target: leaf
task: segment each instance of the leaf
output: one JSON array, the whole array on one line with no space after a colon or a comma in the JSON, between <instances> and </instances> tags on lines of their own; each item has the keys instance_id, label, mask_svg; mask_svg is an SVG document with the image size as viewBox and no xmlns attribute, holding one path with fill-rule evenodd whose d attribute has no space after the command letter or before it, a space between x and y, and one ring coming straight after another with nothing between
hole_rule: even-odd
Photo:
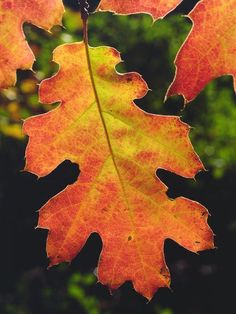
<instances>
[{"instance_id":1,"label":"leaf","mask_svg":"<svg viewBox=\"0 0 236 314\"><path fill-rule=\"evenodd\" d=\"M159 287L169 286L170 276L165 262L163 249L165 239L170 238L189 250L195 252L213 247L212 233L207 224L208 212L202 205L182 197L170 201L166 194L166 187L155 174L157 168L165 169L191 179L203 167L198 157L194 152L188 137L189 127L177 117L153 115L142 111L134 104L133 100L144 96L148 90L146 83L138 73L120 74L114 71L114 66L121 62L119 54L115 49L107 47L89 48L87 52L83 43L61 45L54 51L54 61L60 65L60 71L51 78L43 81L40 87L41 102L50 103L60 101L60 106L48 113L27 119L24 124L24 131L30 136L26 152L26 169L40 177L45 176L65 160L70 160L80 166L81 173L78 180L46 203L40 211L38 227L49 229L47 244L47 252L51 266L64 261L71 261L83 247L91 233L96 232L100 235L103 245L98 268L98 280L112 289L117 288L127 280L131 280L136 290L150 300Z\"/></svg>"},{"instance_id":2,"label":"leaf","mask_svg":"<svg viewBox=\"0 0 236 314\"><path fill-rule=\"evenodd\" d=\"M160 19L164 17L169 13L175 9L183 0L135 0L137 1L129 0L101 0L101 1L98 7L98 11L109 11L118 14L129 14L146 13L152 16L154 20Z\"/></svg>"},{"instance_id":3,"label":"leaf","mask_svg":"<svg viewBox=\"0 0 236 314\"><path fill-rule=\"evenodd\" d=\"M201 0L196 6L189 15L193 23L192 29L187 39L177 55L175 63L176 65L176 74L174 80L169 89L167 96L182 94L186 102L192 101L206 85L210 81L223 75L232 75L234 79L234 86L236 91L236 29L235 25L236 17L236 0L225 1L223 0Z\"/></svg>"},{"instance_id":4,"label":"leaf","mask_svg":"<svg viewBox=\"0 0 236 314\"><path fill-rule=\"evenodd\" d=\"M26 41L22 28L23 23L27 22L35 25L41 28L48 30L53 26L61 23L61 19L64 11L64 8L61 0L0 0L0 36L1 40L0 45L0 88L7 88L15 84L16 80L16 69L31 69L34 61L34 56Z\"/></svg>"}]
</instances>

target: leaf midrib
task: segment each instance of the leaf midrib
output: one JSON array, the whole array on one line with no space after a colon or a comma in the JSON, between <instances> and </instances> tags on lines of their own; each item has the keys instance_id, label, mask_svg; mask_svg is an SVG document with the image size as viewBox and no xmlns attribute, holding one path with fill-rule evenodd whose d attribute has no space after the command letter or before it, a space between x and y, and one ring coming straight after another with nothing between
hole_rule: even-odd
<instances>
[{"instance_id":1,"label":"leaf midrib","mask_svg":"<svg viewBox=\"0 0 236 314\"><path fill-rule=\"evenodd\" d=\"M108 130L103 116L101 103L98 94L94 78L91 61L89 52L89 48L88 43L85 42L86 57L87 59L88 68L92 86L94 93L100 118L103 126L108 145L109 149L112 159L120 184L124 197L125 202L127 206L129 218L133 228L133 232L136 236L137 234L136 228L134 223L133 212L130 207L128 199L120 172L115 159ZM145 277L145 281L148 282L148 281L145 275L145 271L144 266L145 264L142 257L138 243L136 240L136 244L137 252L139 256L143 269L143 273ZM113 264L113 270L112 272L113 274L111 279L113 283L114 274L114 271L116 263Z\"/></svg>"}]
</instances>

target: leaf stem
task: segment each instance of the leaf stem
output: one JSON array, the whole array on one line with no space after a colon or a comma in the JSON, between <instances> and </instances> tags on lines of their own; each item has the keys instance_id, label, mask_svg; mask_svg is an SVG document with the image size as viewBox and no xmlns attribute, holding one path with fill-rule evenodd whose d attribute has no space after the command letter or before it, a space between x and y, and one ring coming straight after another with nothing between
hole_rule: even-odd
<instances>
[{"instance_id":1,"label":"leaf stem","mask_svg":"<svg viewBox=\"0 0 236 314\"><path fill-rule=\"evenodd\" d=\"M82 20L83 22L83 39L85 46L88 46L88 19L84 19Z\"/></svg>"},{"instance_id":2,"label":"leaf stem","mask_svg":"<svg viewBox=\"0 0 236 314\"><path fill-rule=\"evenodd\" d=\"M87 0L78 0L78 2L80 9L81 18L83 22L83 37L84 43L88 45L88 26L89 8L89 4Z\"/></svg>"}]
</instances>

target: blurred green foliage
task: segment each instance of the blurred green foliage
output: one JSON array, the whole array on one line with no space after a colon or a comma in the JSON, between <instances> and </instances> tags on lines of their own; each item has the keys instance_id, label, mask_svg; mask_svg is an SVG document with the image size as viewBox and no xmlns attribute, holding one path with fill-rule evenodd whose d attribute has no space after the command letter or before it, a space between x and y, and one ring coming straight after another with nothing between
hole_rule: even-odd
<instances>
[{"instance_id":1,"label":"blurred green foliage","mask_svg":"<svg viewBox=\"0 0 236 314\"><path fill-rule=\"evenodd\" d=\"M99 302L97 298L93 296L87 296L86 293L85 288L94 284L95 284L95 279L94 275L90 274L87 274L83 275L79 273L75 273L70 277L68 285L68 295L73 298L80 303L88 314L98 314L102 313L101 311Z\"/></svg>"},{"instance_id":2,"label":"blurred green foliage","mask_svg":"<svg viewBox=\"0 0 236 314\"><path fill-rule=\"evenodd\" d=\"M4 310L4 314L30 314L35 305L32 305L32 301L31 299L33 294L32 290L36 290L32 285L38 285L36 294L41 303L40 307L44 309L47 313L50 312L59 314L62 313L75 313L98 314L109 314L109 312L103 311L101 303L96 296L91 296L90 293L91 288L95 283L95 276L91 274L82 274L78 272L75 272L65 280L66 286L60 291L55 292L55 287L46 281L42 273L41 269L35 269L23 275L18 283L17 282L16 293L18 300L6 303ZM66 272L66 267L62 265L57 269L57 274L59 278ZM78 306L75 306L77 302Z\"/></svg>"}]
</instances>

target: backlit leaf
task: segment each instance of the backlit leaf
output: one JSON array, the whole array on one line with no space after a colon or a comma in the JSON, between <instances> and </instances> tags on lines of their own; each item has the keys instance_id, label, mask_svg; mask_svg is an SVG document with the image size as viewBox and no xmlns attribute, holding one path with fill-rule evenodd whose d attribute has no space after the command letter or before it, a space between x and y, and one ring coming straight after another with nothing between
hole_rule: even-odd
<instances>
[{"instance_id":1,"label":"backlit leaf","mask_svg":"<svg viewBox=\"0 0 236 314\"><path fill-rule=\"evenodd\" d=\"M234 85L236 90L236 7L236 0L201 0L189 15L190 18L193 22L193 27L191 32L178 54L176 60L176 76L167 94L169 96L176 94L180 94L184 96L186 102L192 101L206 85L210 81L223 75L232 75L234 79Z\"/></svg>"},{"instance_id":2,"label":"backlit leaf","mask_svg":"<svg viewBox=\"0 0 236 314\"><path fill-rule=\"evenodd\" d=\"M129 0L101 0L99 5L98 10L103 11L108 11L113 12L117 14L127 14L146 13L152 15L153 19L157 20L158 19L162 18L177 7L178 4L182 2L182 0L135 0L137 1Z\"/></svg>"},{"instance_id":3,"label":"backlit leaf","mask_svg":"<svg viewBox=\"0 0 236 314\"><path fill-rule=\"evenodd\" d=\"M28 22L46 30L49 30L53 25L62 23L61 22L62 15L64 11L63 5L61 0L0 0L0 36L1 40L0 45L0 88L6 88L15 84L16 78L16 69L31 69L34 61L34 56L25 39L25 37L22 29L23 23Z\"/></svg>"},{"instance_id":4,"label":"backlit leaf","mask_svg":"<svg viewBox=\"0 0 236 314\"><path fill-rule=\"evenodd\" d=\"M57 108L45 114L27 119L24 124L24 131L30 136L26 152L26 169L40 177L45 176L55 169L63 160L70 160L79 165L81 172L77 181L47 202L41 209L38 226L49 230L47 244L47 251L51 266L64 261L71 261L83 247L91 233L96 232L100 235L103 245L98 267L98 280L112 289L117 288L128 280L132 280L135 290L150 300L158 288L170 285L170 275L164 259L164 241L169 237L190 251L195 252L213 247L213 235L207 223L208 212L202 205L182 197L172 200L166 196L166 187L155 174L157 168L166 169L187 178L193 178L203 167L188 138L189 127L177 117L153 115L142 111L134 104L133 100L144 96L148 90L146 83L138 73L120 74L114 71L114 66L121 62L119 54L115 49L108 47L89 48L87 54L84 43L76 43L59 46L54 53L54 61L60 65L59 72L51 78L43 81L40 87L40 99L45 103L62 102ZM91 65L87 62L90 55Z\"/></svg>"}]
</instances>

